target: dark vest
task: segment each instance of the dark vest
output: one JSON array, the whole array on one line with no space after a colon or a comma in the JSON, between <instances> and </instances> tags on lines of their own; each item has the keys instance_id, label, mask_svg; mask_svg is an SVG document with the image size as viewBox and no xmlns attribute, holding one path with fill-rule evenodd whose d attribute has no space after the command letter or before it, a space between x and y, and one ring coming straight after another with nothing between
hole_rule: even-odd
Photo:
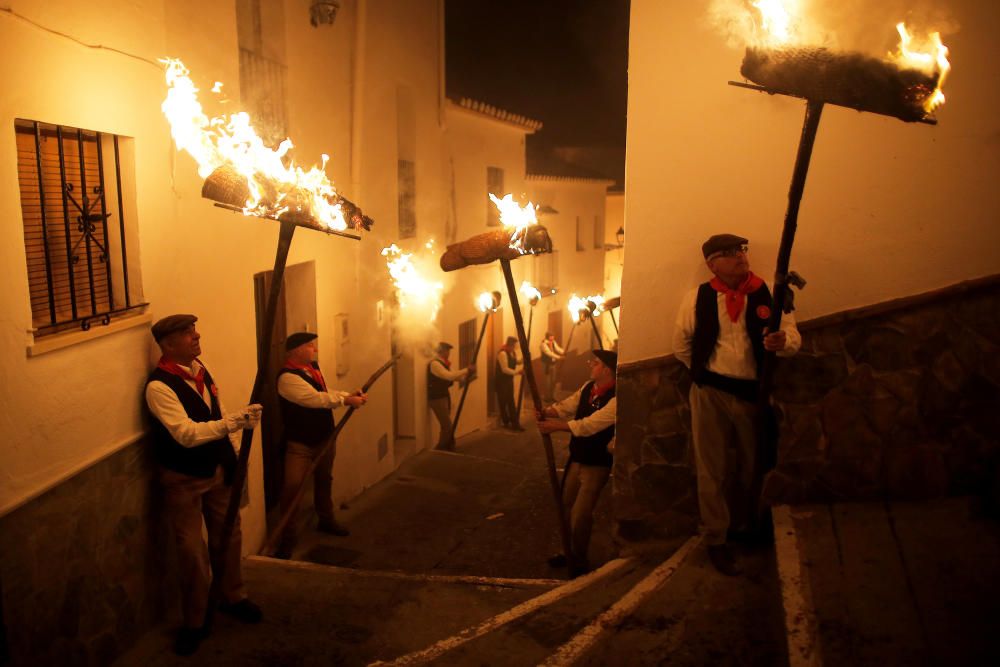
<instances>
[{"instance_id":1,"label":"dark vest","mask_svg":"<svg viewBox=\"0 0 1000 667\"><path fill-rule=\"evenodd\" d=\"M718 292L707 282L699 287L695 309L695 328L692 343L691 376L693 381L700 386L711 386L748 401L756 401L759 383L755 380L733 378L717 374L707 369L707 365L716 346L720 330L718 303ZM763 331L767 323L772 305L772 296L765 283L757 290L747 295L744 313L746 327L756 365L760 368L764 358Z\"/></svg>"},{"instance_id":2,"label":"dark vest","mask_svg":"<svg viewBox=\"0 0 1000 667\"><path fill-rule=\"evenodd\" d=\"M453 381L443 379L433 375L430 369L430 365L436 361L443 364L437 357L427 364L427 390L428 400L450 398L449 389L453 383Z\"/></svg>"},{"instance_id":3,"label":"dark vest","mask_svg":"<svg viewBox=\"0 0 1000 667\"><path fill-rule=\"evenodd\" d=\"M498 386L503 385L513 385L513 377L502 372L499 357L500 353L498 352L495 359L495 365L494 374L495 382ZM509 353L507 355L507 365L509 369L516 369L517 363L516 358L513 354Z\"/></svg>"},{"instance_id":4,"label":"dark vest","mask_svg":"<svg viewBox=\"0 0 1000 667\"><path fill-rule=\"evenodd\" d=\"M334 422L333 415L330 409L304 407L286 399L279 394L278 397L284 425L284 439L312 446L324 444L333 432L334 428ZM282 374L289 373L301 378L318 391L325 391L322 386L315 382L309 374L302 370L283 368L278 375L279 380ZM315 368L319 366L314 363Z\"/></svg>"},{"instance_id":5,"label":"dark vest","mask_svg":"<svg viewBox=\"0 0 1000 667\"><path fill-rule=\"evenodd\" d=\"M543 352L541 356L541 360L543 367L543 369L547 371L555 362L554 360ZM546 341L542 345L547 347L554 352L554 348Z\"/></svg>"},{"instance_id":6,"label":"dark vest","mask_svg":"<svg viewBox=\"0 0 1000 667\"><path fill-rule=\"evenodd\" d=\"M153 415L151 421L153 434L154 456L157 462L165 468L194 477L209 478L215 476L216 466L221 465L225 473L226 484L230 484L236 465L236 456L228 436L193 447L185 447L172 438L168 429ZM215 384L206 368L204 380L211 398L211 408L181 377L157 368L148 376L147 385L154 381L162 382L174 392L189 417L196 422L207 422L223 419L214 390Z\"/></svg>"},{"instance_id":7,"label":"dark vest","mask_svg":"<svg viewBox=\"0 0 1000 667\"><path fill-rule=\"evenodd\" d=\"M615 436L615 426L612 425L595 434L584 437L572 436L569 445L570 453L569 462L575 462L585 465L611 467L613 463L613 455L607 451L607 446ZM590 392L595 382L591 381L583 387L574 419L583 419L593 414L606 405L615 395L616 388L614 387L597 397L594 401L590 401Z\"/></svg>"}]
</instances>

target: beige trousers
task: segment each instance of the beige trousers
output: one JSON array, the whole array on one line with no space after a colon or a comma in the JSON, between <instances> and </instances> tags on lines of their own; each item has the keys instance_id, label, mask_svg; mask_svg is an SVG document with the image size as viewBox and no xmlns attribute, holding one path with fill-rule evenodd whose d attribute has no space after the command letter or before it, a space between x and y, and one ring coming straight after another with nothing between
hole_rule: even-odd
<instances>
[{"instance_id":1,"label":"beige trousers","mask_svg":"<svg viewBox=\"0 0 1000 667\"><path fill-rule=\"evenodd\" d=\"M308 468L326 444L325 442L315 446L311 446L288 440L284 462L284 473L283 486L280 501L280 509L283 516L292 505L299 488L304 483ZM334 521L334 509L332 499L332 469L336 452L336 442L318 461L313 473L313 504L320 521ZM292 548L296 541L298 521L297 520L297 509L289 520L282 535L281 543L284 548Z\"/></svg>"},{"instance_id":2,"label":"beige trousers","mask_svg":"<svg viewBox=\"0 0 1000 667\"><path fill-rule=\"evenodd\" d=\"M237 602L246 596L241 573L241 531L239 513L227 545L220 544L220 536L232 488L225 485L223 472L220 465L211 479L193 477L164 468L160 468L160 481L163 488L167 515L175 536L181 582L182 609L185 627L200 628L205 620L212 575L224 561L224 579L220 588L220 595L225 602ZM203 521L208 535L208 543L206 547L202 531Z\"/></svg>"},{"instance_id":3,"label":"beige trousers","mask_svg":"<svg viewBox=\"0 0 1000 667\"><path fill-rule=\"evenodd\" d=\"M611 471L610 467L584 465L574 462L569 464L564 481L562 500L569 519L572 551L576 561L585 567L588 562L587 556L593 521L593 513L601 493L609 478Z\"/></svg>"},{"instance_id":4,"label":"beige trousers","mask_svg":"<svg viewBox=\"0 0 1000 667\"><path fill-rule=\"evenodd\" d=\"M432 412L435 416L440 426L440 432L437 444L435 449L454 450L454 443L452 431L451 410L450 396L449 398L433 399L429 400L428 404Z\"/></svg>"},{"instance_id":5,"label":"beige trousers","mask_svg":"<svg viewBox=\"0 0 1000 667\"><path fill-rule=\"evenodd\" d=\"M707 546L726 543L728 529L734 524L738 527L753 511L751 493L754 472L756 439L755 426L756 406L712 387L700 387L693 383L690 390L693 441L697 476L697 487L700 517L700 531Z\"/></svg>"}]
</instances>

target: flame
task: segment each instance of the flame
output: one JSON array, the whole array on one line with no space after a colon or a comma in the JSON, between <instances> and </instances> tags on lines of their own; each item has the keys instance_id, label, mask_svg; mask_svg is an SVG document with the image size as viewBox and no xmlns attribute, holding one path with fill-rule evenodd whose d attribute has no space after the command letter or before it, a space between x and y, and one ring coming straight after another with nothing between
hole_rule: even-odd
<instances>
[{"instance_id":1,"label":"flame","mask_svg":"<svg viewBox=\"0 0 1000 667\"><path fill-rule=\"evenodd\" d=\"M428 322L434 321L441 306L441 301L444 285L440 282L435 282L425 277L415 261L412 253L405 253L394 243L380 252L386 259L388 271L396 288L399 306L402 311L421 315Z\"/></svg>"},{"instance_id":2,"label":"flame","mask_svg":"<svg viewBox=\"0 0 1000 667\"><path fill-rule=\"evenodd\" d=\"M753 0L752 5L760 14L760 28L765 36L765 40L774 43L788 43L792 38L792 16L787 5L796 4L794 0Z\"/></svg>"},{"instance_id":3,"label":"flame","mask_svg":"<svg viewBox=\"0 0 1000 667\"><path fill-rule=\"evenodd\" d=\"M486 312L495 310L494 307L494 298L492 292L481 292L477 298L477 305L481 312Z\"/></svg>"},{"instance_id":4,"label":"flame","mask_svg":"<svg viewBox=\"0 0 1000 667\"><path fill-rule=\"evenodd\" d=\"M536 303L542 298L542 293L528 281L523 281L519 289L519 292L534 305Z\"/></svg>"},{"instance_id":5,"label":"flame","mask_svg":"<svg viewBox=\"0 0 1000 667\"><path fill-rule=\"evenodd\" d=\"M929 114L946 101L941 88L951 68L948 58L948 48L944 46L941 40L940 33L934 32L924 39L918 41L913 38L907 30L904 23L900 22L896 26L900 39L897 51L889 54L890 59L895 62L901 68L915 69L937 78L937 87L927 99L923 107Z\"/></svg>"},{"instance_id":6,"label":"flame","mask_svg":"<svg viewBox=\"0 0 1000 667\"><path fill-rule=\"evenodd\" d=\"M536 207L530 202L522 207L513 199L513 195L508 193L501 200L491 193L489 196L498 209L501 224L511 232L510 247L516 249L522 254L530 252L524 247L524 238L529 227L538 223L536 215Z\"/></svg>"},{"instance_id":7,"label":"flame","mask_svg":"<svg viewBox=\"0 0 1000 667\"><path fill-rule=\"evenodd\" d=\"M603 310L604 299L602 295L597 295L580 298L574 292L569 299L568 308L572 320L575 324L580 322L582 318L587 316L592 317L598 316Z\"/></svg>"},{"instance_id":8,"label":"flame","mask_svg":"<svg viewBox=\"0 0 1000 667\"><path fill-rule=\"evenodd\" d=\"M220 166L229 166L246 179L250 196L244 206L244 214L276 217L289 210L292 205L285 201L289 193L296 192L295 210L305 210L321 225L334 230L345 230L347 224L337 198L335 188L324 172L329 156L322 155L322 166L304 170L286 156L294 144L287 138L275 150L266 146L253 127L249 115L244 112L210 118L205 114L198 99L198 91L181 60L163 59L168 92L161 108L171 126L171 132L178 149L187 151L198 164L199 175L204 179ZM265 186L277 190L275 201L264 201ZM212 90L221 90L221 83L217 82Z\"/></svg>"}]
</instances>

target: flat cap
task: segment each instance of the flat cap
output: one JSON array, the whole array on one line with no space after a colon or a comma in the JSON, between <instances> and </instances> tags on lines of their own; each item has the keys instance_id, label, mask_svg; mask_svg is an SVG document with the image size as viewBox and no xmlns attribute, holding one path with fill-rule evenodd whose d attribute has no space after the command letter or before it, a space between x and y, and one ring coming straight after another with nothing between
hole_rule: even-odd
<instances>
[{"instance_id":1,"label":"flat cap","mask_svg":"<svg viewBox=\"0 0 1000 667\"><path fill-rule=\"evenodd\" d=\"M450 350L454 347L452 344L442 341L437 345L436 350L438 352L442 352Z\"/></svg>"},{"instance_id":2,"label":"flat cap","mask_svg":"<svg viewBox=\"0 0 1000 667\"><path fill-rule=\"evenodd\" d=\"M748 243L748 239L732 234L719 234L712 236L703 243L702 247L703 255L705 259L717 252Z\"/></svg>"},{"instance_id":3,"label":"flat cap","mask_svg":"<svg viewBox=\"0 0 1000 667\"><path fill-rule=\"evenodd\" d=\"M509 345L514 344L518 342L517 338L513 336L508 336L506 339L506 344Z\"/></svg>"},{"instance_id":4,"label":"flat cap","mask_svg":"<svg viewBox=\"0 0 1000 667\"><path fill-rule=\"evenodd\" d=\"M618 357L617 353L609 350L596 349L592 351L593 355L614 372L616 373Z\"/></svg>"},{"instance_id":5,"label":"flat cap","mask_svg":"<svg viewBox=\"0 0 1000 667\"><path fill-rule=\"evenodd\" d=\"M288 336L286 340L285 347L286 351L290 351L306 343L318 338L318 334L309 332L297 332Z\"/></svg>"},{"instance_id":6,"label":"flat cap","mask_svg":"<svg viewBox=\"0 0 1000 667\"><path fill-rule=\"evenodd\" d=\"M170 334L183 330L197 321L197 317L190 314L174 314L162 318L153 324L151 330L153 337L157 343Z\"/></svg>"}]
</instances>

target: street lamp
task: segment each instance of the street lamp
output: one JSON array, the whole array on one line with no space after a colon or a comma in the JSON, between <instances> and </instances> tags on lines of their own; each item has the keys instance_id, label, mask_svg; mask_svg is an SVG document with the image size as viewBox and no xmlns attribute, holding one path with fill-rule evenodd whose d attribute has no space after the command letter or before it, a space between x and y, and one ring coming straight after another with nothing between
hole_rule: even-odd
<instances>
[{"instance_id":1,"label":"street lamp","mask_svg":"<svg viewBox=\"0 0 1000 667\"><path fill-rule=\"evenodd\" d=\"M625 230L623 226L620 226L616 232L615 236L619 247L624 245Z\"/></svg>"}]
</instances>

